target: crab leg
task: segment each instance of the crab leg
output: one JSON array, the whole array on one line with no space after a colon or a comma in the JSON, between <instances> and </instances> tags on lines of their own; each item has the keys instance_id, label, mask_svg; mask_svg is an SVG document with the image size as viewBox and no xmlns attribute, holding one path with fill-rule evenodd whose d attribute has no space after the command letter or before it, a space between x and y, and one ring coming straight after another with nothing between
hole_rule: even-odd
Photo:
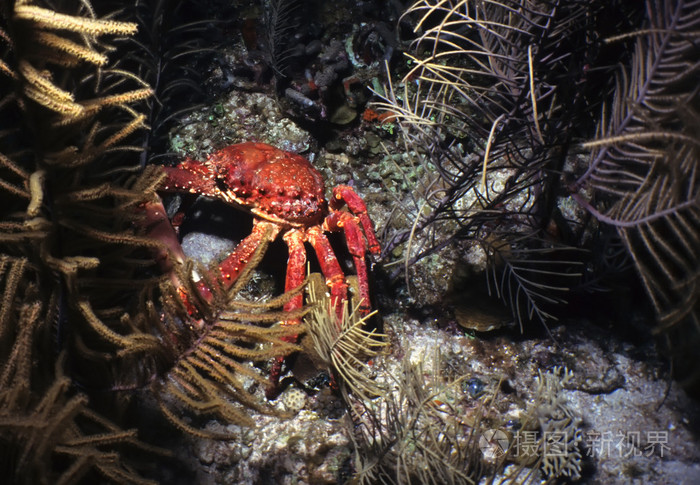
<instances>
[{"instance_id":1,"label":"crab leg","mask_svg":"<svg viewBox=\"0 0 700 485\"><path fill-rule=\"evenodd\" d=\"M369 314L371 310L370 301L367 266L365 258L366 254L361 222L358 217L343 211L334 211L328 216L324 222L325 229L331 232L336 232L342 229L345 235L348 250L353 258L356 271L360 296L359 310L363 316Z\"/></svg>"},{"instance_id":2,"label":"crab leg","mask_svg":"<svg viewBox=\"0 0 700 485\"><path fill-rule=\"evenodd\" d=\"M365 203L352 187L345 185L338 185L333 190L333 196L330 202L331 212L324 222L325 228L330 231L339 231L342 227L347 243L348 249L353 258L357 274L360 295L360 312L366 316L371 311L369 293L368 272L365 258L367 247L371 254L380 254L380 245L376 237L373 224L367 213L367 209ZM343 204L347 206L350 213L341 211Z\"/></svg>"},{"instance_id":3,"label":"crab leg","mask_svg":"<svg viewBox=\"0 0 700 485\"><path fill-rule=\"evenodd\" d=\"M254 219L253 228L251 234L244 238L236 247L218 266L219 272L225 289L229 289L249 262L252 255L261 244L274 241L280 229L278 225L264 220Z\"/></svg>"},{"instance_id":4,"label":"crab leg","mask_svg":"<svg viewBox=\"0 0 700 485\"><path fill-rule=\"evenodd\" d=\"M283 239L287 245L289 253L285 283L285 292L292 290L303 284L305 278L306 264L306 250L304 246L305 238L304 233L296 229L291 229L283 235ZM278 357L273 362L270 371L270 383L267 393L268 399L277 396L279 380L285 359L284 357ZM303 294L299 293L284 305L285 312L291 312L301 308L303 304ZM300 323L300 319L293 319L282 322L283 325L295 325ZM296 342L299 335L286 336L282 339L289 342Z\"/></svg>"},{"instance_id":5,"label":"crab leg","mask_svg":"<svg viewBox=\"0 0 700 485\"><path fill-rule=\"evenodd\" d=\"M285 292L291 291L303 284L305 278L306 264L306 250L304 246L305 238L303 232L296 229L291 229L283 235L283 239L287 245L289 253L285 285ZM299 293L283 306L285 311L290 312L301 308L303 304L303 294ZM284 324L293 324L298 323L298 320L292 320Z\"/></svg>"},{"instance_id":6,"label":"crab leg","mask_svg":"<svg viewBox=\"0 0 700 485\"><path fill-rule=\"evenodd\" d=\"M343 307L343 302L347 301L347 292L348 286L345 280L345 276L327 238L319 226L313 226L307 232L309 241L316 252L322 272L326 279L326 283L330 290L332 307L335 308L338 318L338 326L342 325Z\"/></svg>"},{"instance_id":7,"label":"crab leg","mask_svg":"<svg viewBox=\"0 0 700 485\"><path fill-rule=\"evenodd\" d=\"M169 219L165 208L159 197L153 200L142 204L139 208L144 215L143 226L148 237L163 244L163 247L152 250L153 256L160 269L164 273L171 273L176 279L172 270L174 265L184 263L185 256L175 231Z\"/></svg>"},{"instance_id":8,"label":"crab leg","mask_svg":"<svg viewBox=\"0 0 700 485\"><path fill-rule=\"evenodd\" d=\"M251 234L242 240L236 247L218 266L219 275L224 289L229 289L246 266L253 254L260 245L274 240L280 230L278 225L265 221L255 220ZM186 259L176 235L167 218L164 209L159 210L164 206L160 203L146 208L147 218L147 230L150 235L165 243L170 254L160 251L156 252L155 256L162 271L171 274L171 279L174 285L179 288L182 284L177 277L176 272L172 270L174 264L182 264ZM196 284L200 295L207 301L211 301L213 297L212 290L200 279ZM186 305L196 312L191 304L186 301Z\"/></svg>"},{"instance_id":9,"label":"crab leg","mask_svg":"<svg viewBox=\"0 0 700 485\"><path fill-rule=\"evenodd\" d=\"M370 253L375 254L379 254L381 250L380 245L376 237L373 224L367 213L367 209L365 203L352 187L345 185L339 185L333 188L333 196L330 202L330 207L335 210L340 209L344 202L352 214L358 218L363 230Z\"/></svg>"},{"instance_id":10,"label":"crab leg","mask_svg":"<svg viewBox=\"0 0 700 485\"><path fill-rule=\"evenodd\" d=\"M316 252L322 272L326 279L326 284L330 288L332 305L336 310L338 327L342 326L343 304L347 299L347 285L343 272L327 238L319 226L312 226L307 232L308 241ZM285 287L286 291L292 290L302 284L304 280L306 261L306 255L304 245L305 239L304 232L293 229L284 234L283 238L289 248L289 257ZM271 399L277 394L279 380L284 359L280 357L273 362L270 372L270 385L267 391L267 397ZM302 294L296 296L285 305L285 311L292 311L302 307L303 302ZM298 320L291 320L283 323L287 325L298 323ZM296 336L286 338L291 341L296 340Z\"/></svg>"}]
</instances>

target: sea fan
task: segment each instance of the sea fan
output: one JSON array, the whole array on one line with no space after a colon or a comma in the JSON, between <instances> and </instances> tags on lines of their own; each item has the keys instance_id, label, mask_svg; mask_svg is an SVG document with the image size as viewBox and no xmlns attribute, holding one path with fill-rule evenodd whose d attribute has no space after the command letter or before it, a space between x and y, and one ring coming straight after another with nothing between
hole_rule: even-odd
<instances>
[{"instance_id":1,"label":"sea fan","mask_svg":"<svg viewBox=\"0 0 700 485\"><path fill-rule=\"evenodd\" d=\"M303 287L267 301L247 302L239 297L240 291L245 287L268 246L261 243L232 287L226 292L214 280L204 277L214 297L210 303L199 296L199 285L192 281L192 263L177 269L178 279L185 284L175 289L170 281L161 284L164 306L162 315L144 313L132 323L136 327L143 327L160 316L161 324L157 327L150 324L150 331L158 334L161 347L147 356L140 356L138 362L132 362L122 376L137 376L145 369L152 369L152 373L142 380L153 391L164 414L175 426L191 434L209 438L226 436L203 430L186 422L183 418L187 413L218 418L227 423L250 426L255 423L248 413L252 410L279 416L283 414L256 395L256 389L269 385L269 376L258 367L274 358L281 358L301 349L289 338L304 333L304 325L279 325L281 321L300 318L308 311L304 308L293 312L283 312L283 306L301 291ZM203 320L196 325L191 324L193 307ZM199 268L196 273L206 275L206 269ZM183 305L183 298L191 304Z\"/></svg>"}]
</instances>

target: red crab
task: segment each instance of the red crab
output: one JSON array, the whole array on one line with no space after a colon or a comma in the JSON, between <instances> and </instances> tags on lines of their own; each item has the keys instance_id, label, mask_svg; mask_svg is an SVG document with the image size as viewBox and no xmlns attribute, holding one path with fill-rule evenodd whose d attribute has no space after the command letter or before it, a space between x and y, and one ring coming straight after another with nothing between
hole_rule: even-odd
<instances>
[{"instance_id":1,"label":"red crab","mask_svg":"<svg viewBox=\"0 0 700 485\"><path fill-rule=\"evenodd\" d=\"M306 272L306 250L303 243L308 242L314 249L331 294L331 300L340 313L347 296L347 285L344 274L327 238L325 233L343 231L349 252L353 258L357 274L361 313L366 314L370 311L366 253L379 254L380 246L363 200L350 186L340 185L333 188L331 202L326 202L324 182L319 172L302 156L280 150L267 144L250 142L228 146L210 155L205 162L187 159L175 167L165 168L167 177L161 189L166 192L189 192L219 199L248 211L254 215L253 231L219 265L220 276L225 286L231 286L257 247L267 238L272 241L281 233L289 251L285 288L286 292L303 284ZM285 305L285 310L292 311L303 306L300 293ZM346 205L349 211L341 210Z\"/></svg>"}]
</instances>

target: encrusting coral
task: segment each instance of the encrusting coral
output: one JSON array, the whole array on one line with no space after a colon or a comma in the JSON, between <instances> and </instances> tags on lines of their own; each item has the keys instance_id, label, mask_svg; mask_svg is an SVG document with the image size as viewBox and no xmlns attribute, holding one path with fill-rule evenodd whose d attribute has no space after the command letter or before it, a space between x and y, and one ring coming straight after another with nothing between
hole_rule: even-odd
<instances>
[{"instance_id":1,"label":"encrusting coral","mask_svg":"<svg viewBox=\"0 0 700 485\"><path fill-rule=\"evenodd\" d=\"M542 472L550 479L555 478L567 477L572 480L578 480L581 476L581 449L583 438L581 428L581 420L570 407L562 392L566 385L570 383L574 373L564 368L554 367L550 372L544 373L540 371L536 379L537 385L536 396L529 412L529 417L525 419L524 429L528 426L528 422L532 423L540 434L536 446ZM521 452L528 446L523 441Z\"/></svg>"}]
</instances>

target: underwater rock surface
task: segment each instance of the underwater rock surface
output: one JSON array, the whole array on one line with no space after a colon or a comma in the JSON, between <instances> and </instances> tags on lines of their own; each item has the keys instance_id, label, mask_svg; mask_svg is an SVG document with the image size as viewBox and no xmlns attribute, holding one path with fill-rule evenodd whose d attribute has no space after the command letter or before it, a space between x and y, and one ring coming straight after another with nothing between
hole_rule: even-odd
<instances>
[{"instance_id":1,"label":"underwater rock surface","mask_svg":"<svg viewBox=\"0 0 700 485\"><path fill-rule=\"evenodd\" d=\"M428 436L436 422L452 428L465 475L454 474L455 483L466 483L470 477L487 484L516 477L537 483L541 480L597 484L626 483L670 484L700 482L700 407L670 376L669 365L649 334L655 322L649 307L633 309L635 293L621 292L619 307L600 319L588 312L567 311L546 329L535 320L521 333L499 301L468 286L485 286L482 278L488 255L476 244L449 245L407 267L399 281L387 282L385 274L404 264L405 253L417 252L457 226L448 219L433 231L412 231L410 244L398 245L377 266L377 305L390 346L390 354L371 360L371 379L388 390L371 402L344 401L327 384L309 385L310 380L324 381L320 374L292 384L274 401L277 408L295 413L288 421L251 412L256 425L253 430L211 421L206 428L231 433L232 440L218 441L191 438L191 448L199 464L199 483L345 483L354 478L368 482L394 470L371 453L380 449L388 455L407 459L406 468L422 466L418 436ZM332 98L319 95L316 107L304 100L311 95L298 76L282 99L263 86L232 76L232 89L213 107L191 114L171 134L173 151L199 157L222 146L248 140L262 141L308 157L326 180L327 188L339 183L352 184L363 197L377 228L386 237L399 230L410 231L417 221L394 207L415 205L416 218L421 212L420 188L436 179L416 162L416 147L402 143L395 123L376 123L377 112L356 117L344 91L336 111L350 116L337 124L320 108ZM307 46L349 57L361 27L339 23L322 39L305 40ZM571 197L559 196L554 203L567 222L545 234L547 238L585 223L588 215ZM211 253L219 254L221 241L213 242L204 227L186 236L191 257L211 262ZM513 453L496 467L501 456L488 446L480 447L482 437L495 441L499 433L522 447L545 439L538 452ZM310 63L317 79L329 86L341 84L334 69L321 54L319 64ZM375 427L376 439L394 438L405 455L395 449L371 447L358 429ZM421 382L424 414L411 415L407 388ZM494 170L487 175L491 187L507 186L511 172ZM245 64L248 55L239 42L226 54L233 65ZM493 472L471 475L470 460L474 458L495 466ZM508 203L528 210L536 205L525 190ZM382 77L364 65L360 84L375 86ZM463 195L458 210L478 206L479 193L471 192ZM324 22L354 8L343 2L334 16L325 11ZM580 155L572 155L565 163L579 168L584 162ZM265 295L274 294L273 276L267 275ZM284 260L284 249L271 247L278 263ZM395 427L412 426L403 436ZM374 476L364 469L382 469Z\"/></svg>"},{"instance_id":2,"label":"underwater rock surface","mask_svg":"<svg viewBox=\"0 0 700 485\"><path fill-rule=\"evenodd\" d=\"M700 476L700 449L696 432L700 421L700 406L658 369L663 365L651 347L645 355L589 322L568 322L552 330L558 344L547 338L529 338L515 341L505 336L473 338L398 314L386 316L385 322L393 334L392 354L373 363L375 382L392 383L402 374L402 359L421 367L426 388L436 379L463 378L463 384L434 398L435 406L442 406L446 414L457 415L466 422L478 413L479 397L500 390L496 410L500 415L498 429L515 430L536 398L538 370L566 364L573 370L573 377L559 394L576 418L580 432L581 483L601 484L626 483L672 484L696 482ZM347 411L338 403L340 412L331 413L334 403L327 392L312 392L296 415L288 420L259 415L254 416L256 429L248 429L211 422L206 428L233 434L232 441L194 440L192 450L200 464L199 483L211 484L238 483L254 484L269 483L268 477L281 484L345 483L356 471L355 452L351 435L354 426ZM292 387L278 398L276 405L285 410L285 394L298 392ZM398 389L395 385L390 394L376 400L397 399ZM481 394L475 393L473 379L484 384ZM539 469L534 469L535 476L545 477Z\"/></svg>"}]
</instances>

